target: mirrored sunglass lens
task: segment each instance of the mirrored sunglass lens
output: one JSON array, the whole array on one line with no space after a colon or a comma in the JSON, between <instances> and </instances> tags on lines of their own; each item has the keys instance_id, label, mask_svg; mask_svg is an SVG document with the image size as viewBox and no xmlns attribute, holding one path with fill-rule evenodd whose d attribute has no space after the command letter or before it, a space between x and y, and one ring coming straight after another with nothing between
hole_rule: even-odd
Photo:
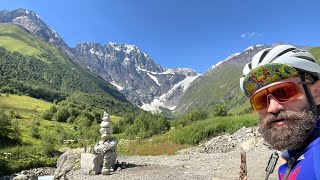
<instances>
[{"instance_id":1,"label":"mirrored sunglass lens","mask_svg":"<svg viewBox=\"0 0 320 180\"><path fill-rule=\"evenodd\" d=\"M266 90L262 90L264 91L261 91L251 97L250 102L251 100L251 105L253 109L253 110L258 111L266 108L267 106L268 100L267 102L268 91Z\"/></svg>"},{"instance_id":2,"label":"mirrored sunglass lens","mask_svg":"<svg viewBox=\"0 0 320 180\"><path fill-rule=\"evenodd\" d=\"M285 102L289 100L291 100L300 96L301 94L301 92L298 86L294 83L284 83L277 86L271 87L269 89L269 93L273 95L279 102Z\"/></svg>"},{"instance_id":3,"label":"mirrored sunglass lens","mask_svg":"<svg viewBox=\"0 0 320 180\"><path fill-rule=\"evenodd\" d=\"M250 99L251 105L254 111L258 111L267 108L268 104L268 95L271 94L280 102L283 103L296 98L301 97L302 93L298 85L292 82L287 82L285 83L284 83L272 86L253 95Z\"/></svg>"}]
</instances>

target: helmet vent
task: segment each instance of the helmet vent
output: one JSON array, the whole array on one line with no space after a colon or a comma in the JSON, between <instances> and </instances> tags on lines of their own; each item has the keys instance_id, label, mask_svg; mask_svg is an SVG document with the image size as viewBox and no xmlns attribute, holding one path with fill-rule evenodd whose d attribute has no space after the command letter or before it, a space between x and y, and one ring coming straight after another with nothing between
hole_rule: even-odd
<instances>
[{"instance_id":1,"label":"helmet vent","mask_svg":"<svg viewBox=\"0 0 320 180\"><path fill-rule=\"evenodd\" d=\"M272 62L277 58L281 56L286 53L287 53L296 49L297 48L289 48L285 50L280 53L269 62Z\"/></svg>"},{"instance_id":2,"label":"helmet vent","mask_svg":"<svg viewBox=\"0 0 320 180\"><path fill-rule=\"evenodd\" d=\"M264 51L262 55L261 55L258 63L261 63L264 58L270 51L271 50L267 50L265 51Z\"/></svg>"},{"instance_id":3,"label":"helmet vent","mask_svg":"<svg viewBox=\"0 0 320 180\"><path fill-rule=\"evenodd\" d=\"M305 56L296 56L299 58L311 61L311 62L315 62L316 64L316 61L312 58Z\"/></svg>"}]
</instances>

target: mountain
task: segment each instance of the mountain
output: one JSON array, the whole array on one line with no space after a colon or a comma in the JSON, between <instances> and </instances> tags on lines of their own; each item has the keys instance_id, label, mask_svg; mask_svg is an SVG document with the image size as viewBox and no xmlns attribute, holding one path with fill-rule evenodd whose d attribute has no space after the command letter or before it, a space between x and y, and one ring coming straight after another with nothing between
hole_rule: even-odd
<instances>
[{"instance_id":1,"label":"mountain","mask_svg":"<svg viewBox=\"0 0 320 180\"><path fill-rule=\"evenodd\" d=\"M181 113L199 108L210 111L213 108L218 105L221 104L225 105L227 108L232 109L236 107L241 110L238 111L244 111L249 108L249 104L244 102L248 101L247 100L242 93L239 86L239 80L242 75L242 71L245 64L249 62L256 53L261 50L271 46L265 45L255 45L250 47L239 53L234 53L224 60L214 65L207 71L193 82L181 98L177 105L176 111Z\"/></svg>"},{"instance_id":2,"label":"mountain","mask_svg":"<svg viewBox=\"0 0 320 180\"><path fill-rule=\"evenodd\" d=\"M67 55L62 53L50 44L36 37L23 27L10 23L0 23L0 92L5 93L10 93L27 94L33 97L47 100L53 102L56 98L58 101L66 99L70 102L77 104L83 107L104 109L113 114L136 111L138 109L132 104L110 84L99 77L83 69L72 61Z\"/></svg>"},{"instance_id":3,"label":"mountain","mask_svg":"<svg viewBox=\"0 0 320 180\"><path fill-rule=\"evenodd\" d=\"M20 8L15 10L10 11L8 10L4 10L0 11L0 23L11 23L19 25L23 27L32 34L46 42L48 42L53 45L59 50L66 54L70 57L73 57L73 54L71 52L69 47L57 33L51 28L47 26L45 22L42 21L39 15L32 11Z\"/></svg>"},{"instance_id":4,"label":"mountain","mask_svg":"<svg viewBox=\"0 0 320 180\"><path fill-rule=\"evenodd\" d=\"M88 69L112 84L132 102L145 110L152 111L159 109L159 107L164 107L170 109L175 108L177 102L180 97L188 87L191 82L200 75L193 70L185 68L179 68L173 69L165 68L157 64L144 52L134 45L110 43L106 45L102 45L99 43L83 42L78 44L77 44L73 51L76 56L76 62L83 67Z\"/></svg>"}]
</instances>

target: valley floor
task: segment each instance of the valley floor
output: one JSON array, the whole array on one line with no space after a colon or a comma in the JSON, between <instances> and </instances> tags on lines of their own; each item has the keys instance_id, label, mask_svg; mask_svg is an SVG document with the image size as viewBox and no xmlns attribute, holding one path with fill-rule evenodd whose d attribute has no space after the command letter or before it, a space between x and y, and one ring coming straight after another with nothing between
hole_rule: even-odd
<instances>
[{"instance_id":1,"label":"valley floor","mask_svg":"<svg viewBox=\"0 0 320 180\"><path fill-rule=\"evenodd\" d=\"M70 179L80 179L93 180L98 179L107 180L111 179L136 180L174 180L191 179L203 180L201 179L220 180L239 179L240 163L240 150L237 148L236 150L225 153L211 153L213 154L198 153L182 154L171 156L136 156L118 157L119 161L129 163L128 168L114 172L108 176L99 175L93 176L83 176L80 170L70 172L67 176ZM247 158L248 180L262 180L265 176L265 168L268 162L270 156L273 151L263 146L259 146L247 151ZM277 171L278 163L274 173L270 175L269 180L277 180Z\"/></svg>"}]
</instances>

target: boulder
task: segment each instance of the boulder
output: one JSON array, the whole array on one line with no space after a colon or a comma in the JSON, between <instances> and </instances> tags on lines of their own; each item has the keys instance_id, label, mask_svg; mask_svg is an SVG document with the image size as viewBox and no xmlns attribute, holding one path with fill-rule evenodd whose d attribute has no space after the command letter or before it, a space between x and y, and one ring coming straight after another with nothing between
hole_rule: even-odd
<instances>
[{"instance_id":1,"label":"boulder","mask_svg":"<svg viewBox=\"0 0 320 180\"><path fill-rule=\"evenodd\" d=\"M103 163L103 155L98 155L90 153L82 153L81 156L81 171L86 175L96 175L101 173L101 171Z\"/></svg>"},{"instance_id":2,"label":"boulder","mask_svg":"<svg viewBox=\"0 0 320 180\"><path fill-rule=\"evenodd\" d=\"M67 172L68 174L71 170L80 169L80 162L81 154L83 151L82 147L77 149L70 149L68 150L59 157L57 161L57 168L54 174L54 179L65 180L67 179Z\"/></svg>"},{"instance_id":3,"label":"boulder","mask_svg":"<svg viewBox=\"0 0 320 180\"><path fill-rule=\"evenodd\" d=\"M37 176L36 176L32 174L19 174L19 175L13 178L13 180L38 180Z\"/></svg>"}]
</instances>

